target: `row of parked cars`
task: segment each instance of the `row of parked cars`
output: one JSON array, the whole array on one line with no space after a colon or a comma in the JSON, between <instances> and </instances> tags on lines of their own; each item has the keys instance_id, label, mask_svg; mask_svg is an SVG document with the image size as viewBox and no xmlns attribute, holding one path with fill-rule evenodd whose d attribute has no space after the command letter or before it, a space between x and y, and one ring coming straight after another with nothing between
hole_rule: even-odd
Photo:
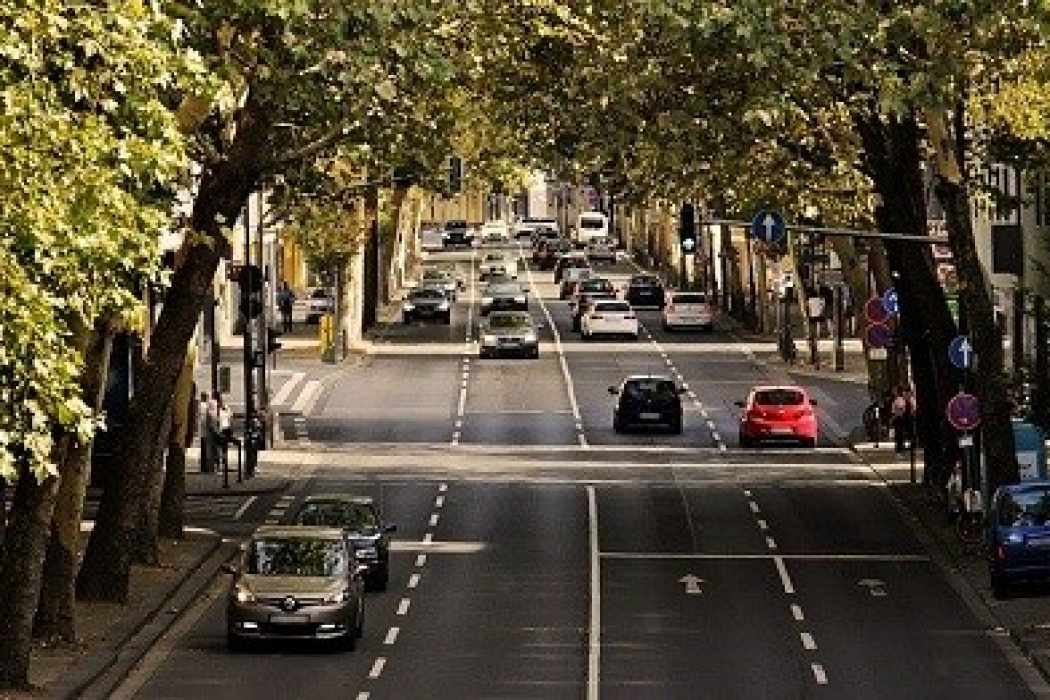
<instances>
[{"instance_id":1,"label":"row of parked cars","mask_svg":"<svg viewBox=\"0 0 1050 700\"><path fill-rule=\"evenodd\" d=\"M232 578L227 598L227 643L231 650L242 650L251 644L271 640L305 640L331 642L351 651L362 634L365 617L365 591L386 589L389 581L389 538L397 526L384 521L379 505L370 497L350 494L327 494L307 497L299 505L287 525L260 526L243 546L235 563L225 565L224 569Z\"/></svg>"}]
</instances>

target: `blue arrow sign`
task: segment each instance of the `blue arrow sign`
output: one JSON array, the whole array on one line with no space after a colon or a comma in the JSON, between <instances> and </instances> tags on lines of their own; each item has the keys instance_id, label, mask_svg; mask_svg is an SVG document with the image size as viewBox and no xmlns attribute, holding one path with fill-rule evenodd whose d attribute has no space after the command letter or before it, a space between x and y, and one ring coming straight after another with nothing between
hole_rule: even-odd
<instances>
[{"instance_id":1,"label":"blue arrow sign","mask_svg":"<svg viewBox=\"0 0 1050 700\"><path fill-rule=\"evenodd\" d=\"M752 237L762 242L770 244L778 242L786 234L786 225L783 217L778 212L770 210L764 210L759 212L753 217L749 231Z\"/></svg>"},{"instance_id":2,"label":"blue arrow sign","mask_svg":"<svg viewBox=\"0 0 1050 700\"><path fill-rule=\"evenodd\" d=\"M882 297L883 305L887 313L891 316L895 316L899 314L899 302L897 292L891 288L884 292Z\"/></svg>"},{"instance_id":3,"label":"blue arrow sign","mask_svg":"<svg viewBox=\"0 0 1050 700\"><path fill-rule=\"evenodd\" d=\"M956 367L960 369L968 369L973 365L973 361L975 356L973 348L967 336L963 335L959 335L952 339L948 348L948 356L951 363Z\"/></svg>"}]
</instances>

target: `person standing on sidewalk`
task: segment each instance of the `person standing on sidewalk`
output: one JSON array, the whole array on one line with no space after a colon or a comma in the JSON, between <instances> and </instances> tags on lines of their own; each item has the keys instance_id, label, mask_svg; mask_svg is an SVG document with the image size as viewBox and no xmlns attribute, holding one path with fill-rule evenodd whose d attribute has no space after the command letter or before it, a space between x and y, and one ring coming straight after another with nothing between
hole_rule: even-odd
<instances>
[{"instance_id":1,"label":"person standing on sidewalk","mask_svg":"<svg viewBox=\"0 0 1050 700\"><path fill-rule=\"evenodd\" d=\"M910 387L901 387L893 400L891 407L892 423L894 432L895 448L898 457L903 457L906 447L914 443L915 435L915 400Z\"/></svg>"},{"instance_id":2,"label":"person standing on sidewalk","mask_svg":"<svg viewBox=\"0 0 1050 700\"><path fill-rule=\"evenodd\" d=\"M277 296L278 305L282 318L282 328L283 332L288 333L292 332L293 321L292 317L295 298L294 294L289 287L287 281L283 281Z\"/></svg>"}]
</instances>

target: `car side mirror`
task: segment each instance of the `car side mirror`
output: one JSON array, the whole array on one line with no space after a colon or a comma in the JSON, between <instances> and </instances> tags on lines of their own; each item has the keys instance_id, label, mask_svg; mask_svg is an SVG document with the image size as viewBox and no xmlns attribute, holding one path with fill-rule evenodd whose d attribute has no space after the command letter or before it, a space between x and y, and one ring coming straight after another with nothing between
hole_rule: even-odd
<instances>
[{"instance_id":1,"label":"car side mirror","mask_svg":"<svg viewBox=\"0 0 1050 700\"><path fill-rule=\"evenodd\" d=\"M232 575L236 575L238 572L238 568L234 565L229 563L225 563L221 565L220 570L224 573Z\"/></svg>"},{"instance_id":2,"label":"car side mirror","mask_svg":"<svg viewBox=\"0 0 1050 700\"><path fill-rule=\"evenodd\" d=\"M734 402L734 405L738 407L743 408L744 406L745 405L743 401L742 401L739 400Z\"/></svg>"},{"instance_id":3,"label":"car side mirror","mask_svg":"<svg viewBox=\"0 0 1050 700\"><path fill-rule=\"evenodd\" d=\"M383 529L383 533L391 533L396 532L397 528L396 524L386 524Z\"/></svg>"}]
</instances>

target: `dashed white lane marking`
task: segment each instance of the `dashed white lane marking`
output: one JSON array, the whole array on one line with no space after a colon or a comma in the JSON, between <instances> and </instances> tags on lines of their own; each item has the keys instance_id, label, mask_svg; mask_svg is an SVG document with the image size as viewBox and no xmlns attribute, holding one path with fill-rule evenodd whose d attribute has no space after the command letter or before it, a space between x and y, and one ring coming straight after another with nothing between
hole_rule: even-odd
<instances>
[{"instance_id":1,"label":"dashed white lane marking","mask_svg":"<svg viewBox=\"0 0 1050 700\"><path fill-rule=\"evenodd\" d=\"M435 513L430 516L429 523L430 526L433 527L437 526L439 519L439 514Z\"/></svg>"},{"instance_id":2,"label":"dashed white lane marking","mask_svg":"<svg viewBox=\"0 0 1050 700\"><path fill-rule=\"evenodd\" d=\"M445 483L441 483L438 488L439 492L446 492L448 489L448 485Z\"/></svg>"},{"instance_id":3,"label":"dashed white lane marking","mask_svg":"<svg viewBox=\"0 0 1050 700\"><path fill-rule=\"evenodd\" d=\"M419 573L415 573L410 576L407 586L409 589L413 589L417 587L419 583L421 577Z\"/></svg>"},{"instance_id":4,"label":"dashed white lane marking","mask_svg":"<svg viewBox=\"0 0 1050 700\"><path fill-rule=\"evenodd\" d=\"M462 428L463 424L463 420L462 419L458 419L455 423L455 427L457 430Z\"/></svg>"},{"instance_id":5,"label":"dashed white lane marking","mask_svg":"<svg viewBox=\"0 0 1050 700\"><path fill-rule=\"evenodd\" d=\"M789 595L795 595L795 589L792 581L787 571L786 566L782 557L774 557L774 562L778 571L784 592Z\"/></svg>"},{"instance_id":6,"label":"dashed white lane marking","mask_svg":"<svg viewBox=\"0 0 1050 700\"><path fill-rule=\"evenodd\" d=\"M359 692L356 697L356 700L369 700L370 697L370 693L366 691L362 691L364 692Z\"/></svg>"},{"instance_id":7,"label":"dashed white lane marking","mask_svg":"<svg viewBox=\"0 0 1050 700\"><path fill-rule=\"evenodd\" d=\"M777 545L773 537L767 537L766 540L767 547L771 550L777 549Z\"/></svg>"},{"instance_id":8,"label":"dashed white lane marking","mask_svg":"<svg viewBox=\"0 0 1050 700\"><path fill-rule=\"evenodd\" d=\"M409 609L411 602L411 600L407 598L402 598L399 603L396 613L397 615L402 616L406 615Z\"/></svg>"},{"instance_id":9,"label":"dashed white lane marking","mask_svg":"<svg viewBox=\"0 0 1050 700\"><path fill-rule=\"evenodd\" d=\"M417 568L425 566L427 559L427 554L418 554L416 560L415 565Z\"/></svg>"},{"instance_id":10,"label":"dashed white lane marking","mask_svg":"<svg viewBox=\"0 0 1050 700\"><path fill-rule=\"evenodd\" d=\"M239 520L245 513L252 504L257 500L258 496L253 495L248 498L245 501L237 510L234 515L234 520Z\"/></svg>"},{"instance_id":11,"label":"dashed white lane marking","mask_svg":"<svg viewBox=\"0 0 1050 700\"><path fill-rule=\"evenodd\" d=\"M792 604L791 607L792 615L795 620L800 622L804 621L804 614L801 608L798 604Z\"/></svg>"},{"instance_id":12,"label":"dashed white lane marking","mask_svg":"<svg viewBox=\"0 0 1050 700\"><path fill-rule=\"evenodd\" d=\"M765 531L769 529L768 523L763 519L759 519L758 521L758 525L761 530Z\"/></svg>"},{"instance_id":13,"label":"dashed white lane marking","mask_svg":"<svg viewBox=\"0 0 1050 700\"><path fill-rule=\"evenodd\" d=\"M749 501L749 506L752 513L758 514L760 511L759 507L757 503L753 501Z\"/></svg>"},{"instance_id":14,"label":"dashed white lane marking","mask_svg":"<svg viewBox=\"0 0 1050 700\"><path fill-rule=\"evenodd\" d=\"M435 498L434 508L442 508L445 502L445 496L439 496Z\"/></svg>"},{"instance_id":15,"label":"dashed white lane marking","mask_svg":"<svg viewBox=\"0 0 1050 700\"><path fill-rule=\"evenodd\" d=\"M806 650L816 650L817 646L815 641L811 633L807 632L801 632L800 636L803 646Z\"/></svg>"},{"instance_id":16,"label":"dashed white lane marking","mask_svg":"<svg viewBox=\"0 0 1050 700\"><path fill-rule=\"evenodd\" d=\"M814 663L810 665L816 681L819 685L826 685L828 681L826 674L821 664Z\"/></svg>"},{"instance_id":17,"label":"dashed white lane marking","mask_svg":"<svg viewBox=\"0 0 1050 700\"><path fill-rule=\"evenodd\" d=\"M383 657L378 657L374 663L369 673L369 679L375 679L379 678L386 663L386 659Z\"/></svg>"},{"instance_id":18,"label":"dashed white lane marking","mask_svg":"<svg viewBox=\"0 0 1050 700\"><path fill-rule=\"evenodd\" d=\"M594 486L587 486L590 556L590 615L588 639L588 673L587 700L598 700L600 687L601 615L601 580L598 529L598 518L596 494Z\"/></svg>"},{"instance_id":19,"label":"dashed white lane marking","mask_svg":"<svg viewBox=\"0 0 1050 700\"><path fill-rule=\"evenodd\" d=\"M390 627L384 640L384 645L392 645L395 643L399 633L399 627Z\"/></svg>"}]
</instances>

